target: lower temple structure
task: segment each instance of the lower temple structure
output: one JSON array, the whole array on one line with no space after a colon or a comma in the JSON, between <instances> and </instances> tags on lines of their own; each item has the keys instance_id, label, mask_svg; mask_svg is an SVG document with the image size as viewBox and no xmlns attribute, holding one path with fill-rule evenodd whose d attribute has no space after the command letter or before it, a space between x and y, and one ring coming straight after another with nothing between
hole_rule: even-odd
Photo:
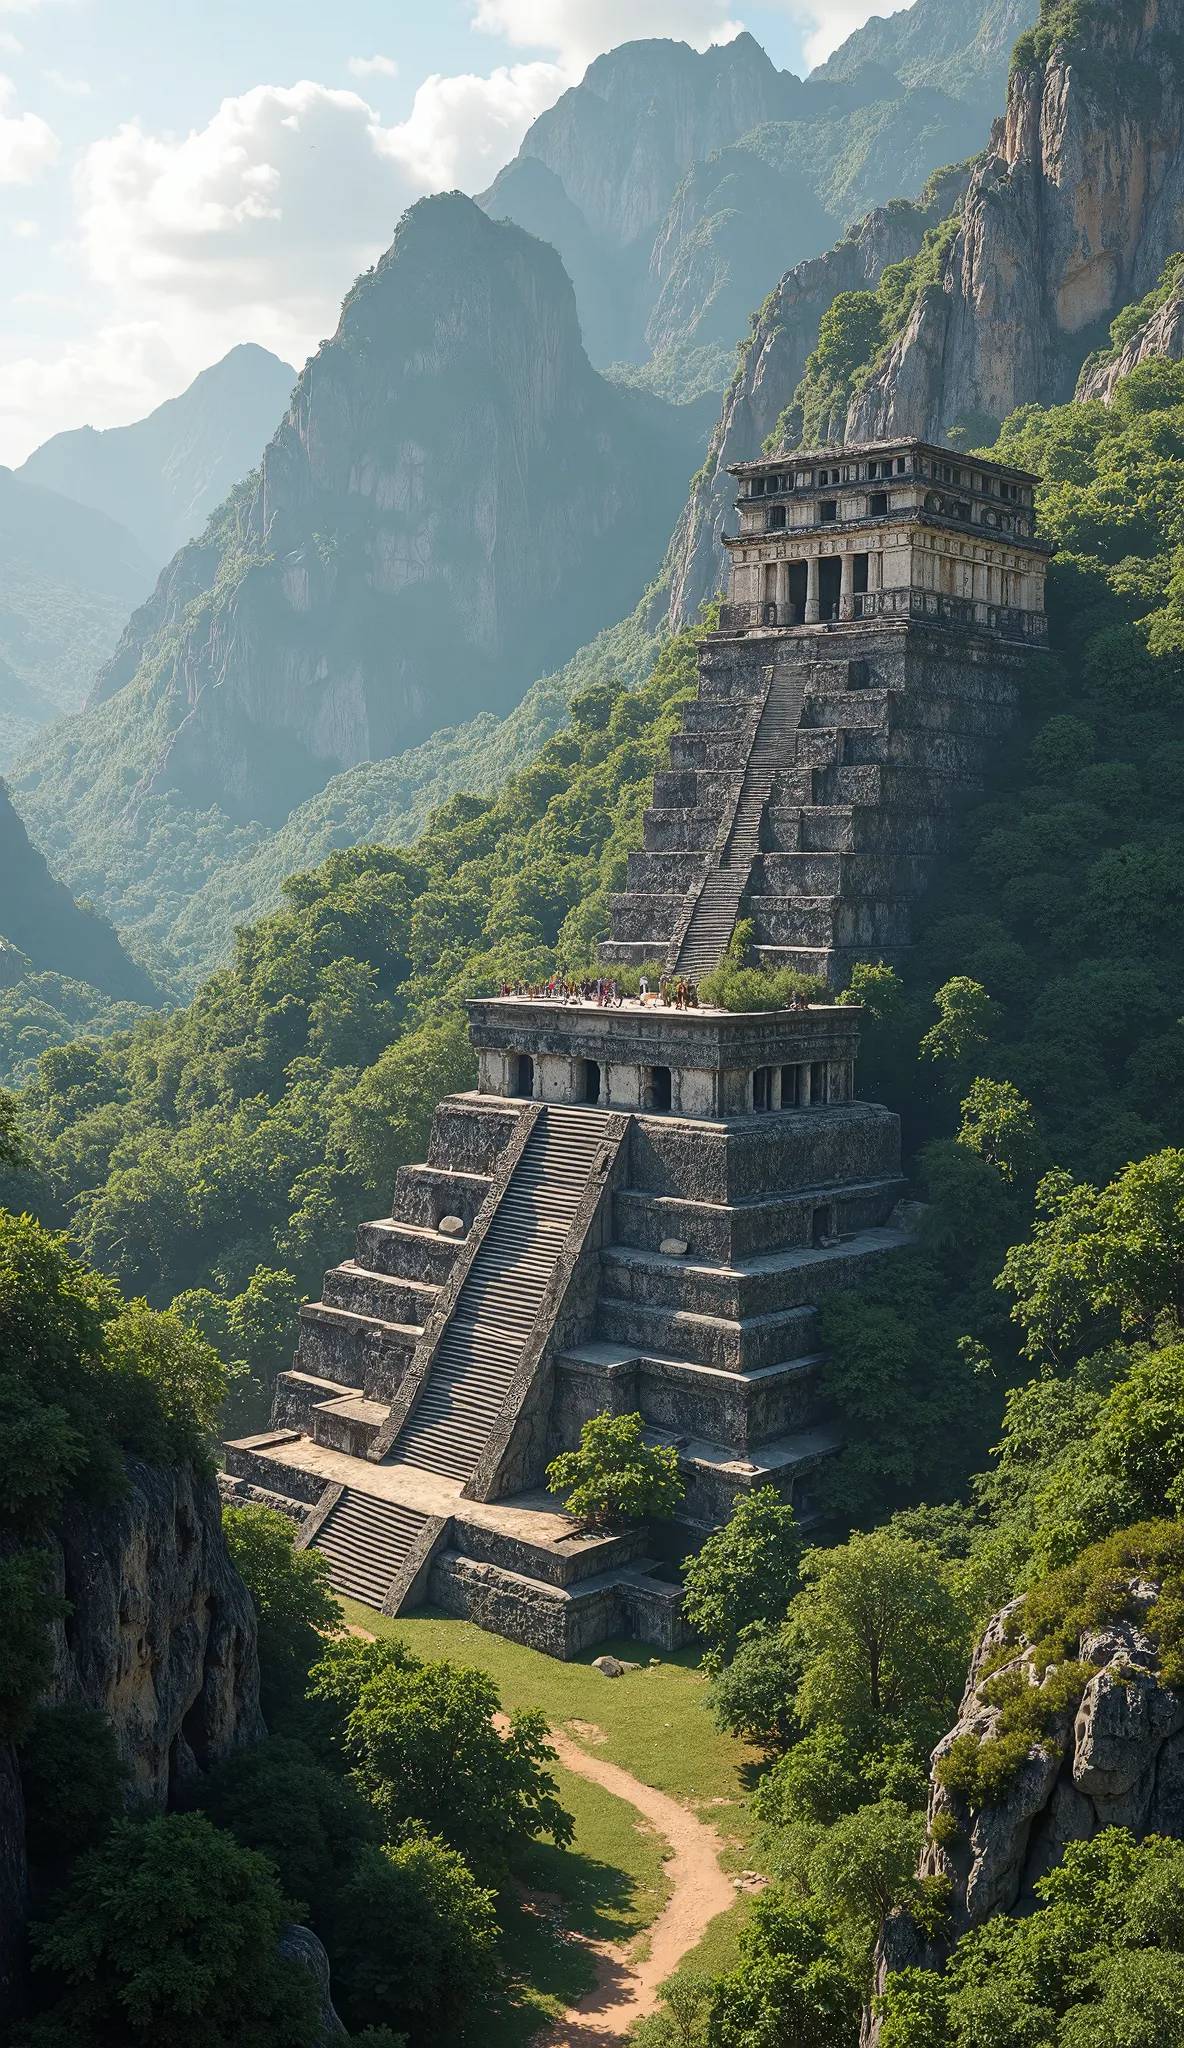
<instances>
[{"instance_id":1,"label":"lower temple structure","mask_svg":"<svg viewBox=\"0 0 1184 2048\"><path fill-rule=\"evenodd\" d=\"M737 1495L771 1484L808 1520L814 1474L841 1442L840 1425L818 1402L817 1302L830 1290L857 1287L870 1264L910 1241L893 1218L902 1192L898 1118L853 1094L860 1010L842 1006L743 1015L633 1003L618 1008L501 998L469 1004L480 1086L439 1104L425 1164L400 1169L390 1216L360 1225L354 1257L327 1274L322 1301L305 1307L294 1368L279 1377L271 1430L226 1446L227 1493L282 1507L326 1557L334 1587L391 1615L425 1601L564 1658L614 1634L673 1649L683 1638L677 1566L729 1512ZM544 1487L546 1464L599 1412L642 1414L651 1441L675 1446L686 1491L680 1520L606 1535L579 1531Z\"/></svg>"}]
</instances>

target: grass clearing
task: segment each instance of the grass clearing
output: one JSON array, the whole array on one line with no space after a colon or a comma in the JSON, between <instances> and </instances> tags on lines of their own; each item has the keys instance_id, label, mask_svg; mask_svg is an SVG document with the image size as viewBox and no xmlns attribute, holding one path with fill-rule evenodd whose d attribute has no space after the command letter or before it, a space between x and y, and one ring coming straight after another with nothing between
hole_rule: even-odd
<instances>
[{"instance_id":1,"label":"grass clearing","mask_svg":"<svg viewBox=\"0 0 1184 2048\"><path fill-rule=\"evenodd\" d=\"M638 1779L695 1809L723 1840L722 1867L736 1871L751 1864L755 1826L745 1798L762 1763L761 1753L718 1730L706 1706L707 1688L695 1649L664 1655L651 1666L647 1646L628 1641L604 1643L567 1664L428 1608L393 1620L349 1600L340 1601L347 1625L403 1642L419 1656L477 1666L495 1681L505 1711L535 1707L590 1754L608 1759ZM489 2048L525 2048L532 2035L573 2004L594 1982L593 1960L580 1938L626 1944L642 1938L670 1894L663 1863L670 1847L628 1802L556 1764L560 1796L577 1823L571 1848L536 1842L515 1869L528 1897L502 1899L504 1950L513 1986L510 2003L485 2029ZM731 1910L715 1919L679 1967L715 1973L732 1967L753 1898L742 1893ZM592 1658L605 1652L642 1666L616 1680L592 1669Z\"/></svg>"},{"instance_id":2,"label":"grass clearing","mask_svg":"<svg viewBox=\"0 0 1184 2048\"><path fill-rule=\"evenodd\" d=\"M479 1666L496 1681L504 1708L538 1707L591 1753L608 1758L647 1784L702 1809L724 1800L706 1814L722 1833L744 1841L750 1834L742 1806L760 1753L716 1729L706 1705L707 1683L699 1669L699 1652L690 1648L663 1655L657 1665L648 1664L648 1646L626 1640L603 1644L566 1663L429 1609L391 1620L346 1599L341 1604L347 1623L402 1640L419 1655ZM618 1679L607 1679L591 1667L593 1657L606 1652L643 1667ZM597 1742L581 1730L580 1723L601 1729L606 1740Z\"/></svg>"}]
</instances>

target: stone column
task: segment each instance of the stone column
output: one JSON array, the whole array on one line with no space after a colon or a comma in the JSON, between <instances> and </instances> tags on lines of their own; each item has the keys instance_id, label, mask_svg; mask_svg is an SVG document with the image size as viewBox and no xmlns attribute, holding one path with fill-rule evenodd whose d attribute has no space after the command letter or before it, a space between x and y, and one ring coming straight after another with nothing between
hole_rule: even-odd
<instances>
[{"instance_id":1,"label":"stone column","mask_svg":"<svg viewBox=\"0 0 1184 2048\"><path fill-rule=\"evenodd\" d=\"M811 552L807 559L807 592L805 608L805 623L818 623L820 615L819 598L819 558L816 552Z\"/></svg>"},{"instance_id":2,"label":"stone column","mask_svg":"<svg viewBox=\"0 0 1184 2048\"><path fill-rule=\"evenodd\" d=\"M847 548L841 553L841 577L839 611L839 619L848 619L852 617L853 556Z\"/></svg>"},{"instance_id":3,"label":"stone column","mask_svg":"<svg viewBox=\"0 0 1184 2048\"><path fill-rule=\"evenodd\" d=\"M781 559L775 564L776 581L775 594L779 621L784 621L789 601L789 565L787 560Z\"/></svg>"}]
</instances>

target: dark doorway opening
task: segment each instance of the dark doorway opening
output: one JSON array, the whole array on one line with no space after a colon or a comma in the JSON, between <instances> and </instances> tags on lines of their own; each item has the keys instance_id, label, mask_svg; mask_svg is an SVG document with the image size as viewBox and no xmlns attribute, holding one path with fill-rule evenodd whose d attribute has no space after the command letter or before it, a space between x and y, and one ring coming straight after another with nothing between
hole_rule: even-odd
<instances>
[{"instance_id":1,"label":"dark doorway opening","mask_svg":"<svg viewBox=\"0 0 1184 2048\"><path fill-rule=\"evenodd\" d=\"M819 591L820 619L826 621L838 618L841 591L842 569L840 557L822 557L819 562Z\"/></svg>"},{"instance_id":2,"label":"dark doorway opening","mask_svg":"<svg viewBox=\"0 0 1184 2048\"><path fill-rule=\"evenodd\" d=\"M653 1111L665 1112L670 1110L672 1105L672 1080L670 1068L663 1066L654 1066L649 1071L649 1106Z\"/></svg>"},{"instance_id":3,"label":"dark doorway opening","mask_svg":"<svg viewBox=\"0 0 1184 2048\"><path fill-rule=\"evenodd\" d=\"M810 1094L811 1104L825 1103L828 1097L827 1078L827 1066L825 1062L816 1062L811 1064L810 1075Z\"/></svg>"},{"instance_id":4,"label":"dark doorway opening","mask_svg":"<svg viewBox=\"0 0 1184 2048\"><path fill-rule=\"evenodd\" d=\"M786 1065L781 1068L781 1108L797 1106L799 1098L798 1087L798 1067L794 1065Z\"/></svg>"},{"instance_id":5,"label":"dark doorway opening","mask_svg":"<svg viewBox=\"0 0 1184 2048\"><path fill-rule=\"evenodd\" d=\"M529 1054L519 1053L517 1063L517 1077L516 1092L519 1097L533 1098L534 1082L534 1060Z\"/></svg>"},{"instance_id":6,"label":"dark doorway opening","mask_svg":"<svg viewBox=\"0 0 1184 2048\"><path fill-rule=\"evenodd\" d=\"M601 1084L601 1070L598 1062L586 1059L583 1063L583 1074L584 1088L583 1099L586 1104L595 1105L599 1103Z\"/></svg>"},{"instance_id":7,"label":"dark doorway opening","mask_svg":"<svg viewBox=\"0 0 1184 2048\"><path fill-rule=\"evenodd\" d=\"M868 573L869 557L867 553L856 553L852 558L852 589L855 594L865 594L868 590Z\"/></svg>"},{"instance_id":8,"label":"dark doorway opening","mask_svg":"<svg viewBox=\"0 0 1184 2048\"><path fill-rule=\"evenodd\" d=\"M804 562L793 562L788 565L788 600L793 624L804 624L808 585L808 565Z\"/></svg>"},{"instance_id":9,"label":"dark doorway opening","mask_svg":"<svg viewBox=\"0 0 1184 2048\"><path fill-rule=\"evenodd\" d=\"M822 1248L825 1241L833 1235L831 1224L831 1210L829 1206L814 1207L812 1215L811 1241L813 1248Z\"/></svg>"},{"instance_id":10,"label":"dark doorway opening","mask_svg":"<svg viewBox=\"0 0 1184 2048\"><path fill-rule=\"evenodd\" d=\"M763 1067L753 1071L753 1111L767 1111L773 1108L773 1068Z\"/></svg>"}]
</instances>

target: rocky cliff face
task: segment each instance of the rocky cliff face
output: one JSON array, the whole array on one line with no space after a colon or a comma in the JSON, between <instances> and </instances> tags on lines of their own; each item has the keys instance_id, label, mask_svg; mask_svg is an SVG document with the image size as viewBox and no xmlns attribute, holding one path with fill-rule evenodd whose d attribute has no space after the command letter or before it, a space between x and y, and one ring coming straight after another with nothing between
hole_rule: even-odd
<instances>
[{"instance_id":1,"label":"rocky cliff face","mask_svg":"<svg viewBox=\"0 0 1184 2048\"><path fill-rule=\"evenodd\" d=\"M495 218L510 218L554 243L573 278L587 347L595 363L658 361L664 390L678 373L678 351L711 349L719 389L730 371L729 351L784 270L825 249L849 223L895 195L917 193L934 170L986 141L991 117L1003 103L1009 43L1034 12L1034 0L920 0L906 15L866 25L829 64L805 82L774 67L749 34L701 54L666 40L630 43L596 61L583 80L534 123L515 158L478 202Z\"/></svg>"},{"instance_id":2,"label":"rocky cliff face","mask_svg":"<svg viewBox=\"0 0 1184 2048\"><path fill-rule=\"evenodd\" d=\"M790 270L759 315L745 359L724 401L722 415L712 437L706 465L697 478L669 548L669 619L674 630L694 620L700 602L719 593L727 568L718 536L735 492L728 465L757 457L794 392L817 340L822 316L840 291L875 288L885 267L917 254L926 229L946 217L965 185L967 174L957 171L935 180L923 207L901 202L873 210L833 249Z\"/></svg>"},{"instance_id":3,"label":"rocky cliff face","mask_svg":"<svg viewBox=\"0 0 1184 2048\"><path fill-rule=\"evenodd\" d=\"M1050 1714L1044 1741L1034 1741L1002 1795L977 1808L940 1782L939 1769L957 1745L982 1744L997 1733L1003 1709L983 1696L988 1672L995 1684L1013 1674L1032 1687L1054 1685L1054 1669L1036 1669L1027 1639L1009 1645L1007 1623L1022 1603L1018 1601L994 1616L976 1648L958 1721L934 1751L927 1834L919 1874L946 1878L951 1886L951 1935L955 1939L1000 1912L1023 1911L1037 1903L1033 1885L1061 1860L1066 1844L1111 1827L1128 1828L1138 1839L1150 1833L1184 1838L1184 1697L1161 1681L1157 1642L1143 1619L1164 1588L1153 1576L1133 1575L1125 1583L1126 1617L1082 1629L1071 1655L1089 1671L1077 1702ZM877 1951L877 1988L889 1972L912 1966L938 1968L946 1950L925 1940L907 1912L896 1912L887 1921ZM869 2017L864 2030L865 2048L874 2048L879 2031Z\"/></svg>"},{"instance_id":4,"label":"rocky cliff face","mask_svg":"<svg viewBox=\"0 0 1184 2048\"><path fill-rule=\"evenodd\" d=\"M70 1503L45 1544L54 1556L57 1589L70 1603L71 1613L53 1629L54 1673L45 1701L83 1706L106 1714L129 1772L128 1802L147 1800L162 1808L193 1775L266 1732L260 1711L255 1617L250 1597L226 1552L221 1533L221 1505L216 1485L184 1468L154 1469L134 1459L128 1461L129 1492L121 1502L101 1510ZM0 1743L0 2013L9 2010L17 1978L27 1885L23 1804L17 1759L10 1745Z\"/></svg>"},{"instance_id":5,"label":"rocky cliff face","mask_svg":"<svg viewBox=\"0 0 1184 2048\"><path fill-rule=\"evenodd\" d=\"M990 154L970 183L963 220L941 287L926 291L878 374L852 401L845 426L848 441L915 432L936 440L961 423L979 438L1020 403L1067 400L1084 354L1119 308L1146 292L1184 236L1184 77L1180 74L1184 0L1136 0L1134 5L1082 11L1071 38L1052 42L1041 60L1022 42L1009 86L1006 114L993 128Z\"/></svg>"},{"instance_id":6,"label":"rocky cliff face","mask_svg":"<svg viewBox=\"0 0 1184 2048\"><path fill-rule=\"evenodd\" d=\"M92 706L137 681L166 737L138 762L141 789L178 789L197 810L218 803L229 815L275 822L342 768L389 755L480 710L506 710L532 681L633 606L657 564L703 432L699 415L608 384L593 371L582 348L571 287L553 250L454 193L422 202L402 220L390 251L347 297L337 332L308 365L254 483L221 518L209 541L178 554L97 684Z\"/></svg>"},{"instance_id":7,"label":"rocky cliff face","mask_svg":"<svg viewBox=\"0 0 1184 2048\"><path fill-rule=\"evenodd\" d=\"M1184 359L1184 285L1178 285L1169 298L1147 319L1140 324L1123 346L1105 360L1084 368L1074 395L1080 401L1097 400L1110 405L1119 382L1135 368L1148 361L1163 359L1178 362Z\"/></svg>"},{"instance_id":8,"label":"rocky cliff face","mask_svg":"<svg viewBox=\"0 0 1184 2048\"><path fill-rule=\"evenodd\" d=\"M659 40L632 42L594 61L581 81L533 123L520 152L538 159L552 171L595 234L619 249L656 230L682 177L694 163L766 121L794 118L804 87L793 74L779 72L751 35L743 34L730 43L698 54L685 44Z\"/></svg>"}]
</instances>

